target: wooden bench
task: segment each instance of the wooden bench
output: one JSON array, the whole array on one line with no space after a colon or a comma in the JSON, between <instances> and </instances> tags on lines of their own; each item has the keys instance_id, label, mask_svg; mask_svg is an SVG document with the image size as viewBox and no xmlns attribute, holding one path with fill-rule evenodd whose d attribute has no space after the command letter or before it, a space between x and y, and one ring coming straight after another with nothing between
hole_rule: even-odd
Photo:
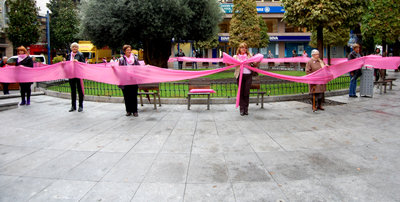
<instances>
[{"instance_id":1,"label":"wooden bench","mask_svg":"<svg viewBox=\"0 0 400 202\"><path fill-rule=\"evenodd\" d=\"M139 87L138 94L140 98L140 102L142 107L143 105L143 100L142 95L149 95L147 96L153 95L153 99L154 109L157 109L157 102L156 97L158 97L158 102L160 107L161 105L161 101L159 91L159 84L157 83L153 83L155 84L140 84ZM150 99L149 102L151 105Z\"/></svg>"},{"instance_id":2,"label":"wooden bench","mask_svg":"<svg viewBox=\"0 0 400 202\"><path fill-rule=\"evenodd\" d=\"M189 90L187 100L188 98L188 110L190 110L192 95L207 95L207 110L211 109L210 108L210 92L189 92L192 90L204 89L204 90L208 89L212 90L211 87L211 82L209 78L197 78L189 80Z\"/></svg>"},{"instance_id":3,"label":"wooden bench","mask_svg":"<svg viewBox=\"0 0 400 202\"><path fill-rule=\"evenodd\" d=\"M384 93L386 93L386 91L387 83L389 82L385 81L376 81L375 80L374 85L378 85L378 86L380 90L380 94L382 94L382 89L384 89Z\"/></svg>"},{"instance_id":4,"label":"wooden bench","mask_svg":"<svg viewBox=\"0 0 400 202\"><path fill-rule=\"evenodd\" d=\"M387 82L391 85L389 85L389 90L392 90L393 82L394 80L395 82L396 78L387 78L383 80Z\"/></svg>"},{"instance_id":5,"label":"wooden bench","mask_svg":"<svg viewBox=\"0 0 400 202\"><path fill-rule=\"evenodd\" d=\"M267 93L264 91L260 91L261 87L260 77L258 76L255 77L253 77L252 84L250 88L251 89L255 89L258 91L250 91L250 94L256 94L257 96L257 100L256 104L257 106L259 102L259 98L261 94L261 108L265 108L263 107L264 101L264 95Z\"/></svg>"}]
</instances>

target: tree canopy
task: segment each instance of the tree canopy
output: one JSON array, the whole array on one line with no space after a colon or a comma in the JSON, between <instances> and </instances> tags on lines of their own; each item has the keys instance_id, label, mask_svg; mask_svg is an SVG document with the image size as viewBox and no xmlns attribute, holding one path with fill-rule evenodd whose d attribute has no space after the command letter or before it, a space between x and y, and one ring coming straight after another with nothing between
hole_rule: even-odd
<instances>
[{"instance_id":1,"label":"tree canopy","mask_svg":"<svg viewBox=\"0 0 400 202\"><path fill-rule=\"evenodd\" d=\"M13 44L14 48L22 45L26 47L37 42L40 36L40 23L38 20L38 10L34 0L14 0L12 1L7 1L7 5L9 9L8 15L9 19L8 27L6 31L8 37Z\"/></svg>"},{"instance_id":2,"label":"tree canopy","mask_svg":"<svg viewBox=\"0 0 400 202\"><path fill-rule=\"evenodd\" d=\"M51 47L54 49L68 49L70 44L78 39L79 27L79 18L75 3L71 0L50 0L47 6L51 12L50 15L50 33Z\"/></svg>"},{"instance_id":3,"label":"tree canopy","mask_svg":"<svg viewBox=\"0 0 400 202\"><path fill-rule=\"evenodd\" d=\"M284 20L294 26L304 27L310 30L315 30L317 33L317 42L318 50L323 54L323 28L327 28L333 30L342 27L352 27L356 25L360 22L361 14L363 11L363 6L367 2L364 0L322 0L324 1L316 0L282 0L282 4L285 9Z\"/></svg>"},{"instance_id":4,"label":"tree canopy","mask_svg":"<svg viewBox=\"0 0 400 202\"><path fill-rule=\"evenodd\" d=\"M150 0L146 1L140 0L90 0L82 4L82 31L95 45L101 47L108 46L114 49L119 48L124 44L130 44L134 42L139 42L143 44L145 63L167 68L167 63L168 59L171 54L171 42L173 38L175 41L190 40L206 40L217 34L218 28L218 24L222 18L222 12L216 0Z\"/></svg>"},{"instance_id":5,"label":"tree canopy","mask_svg":"<svg viewBox=\"0 0 400 202\"><path fill-rule=\"evenodd\" d=\"M238 47L241 42L246 42L249 47L260 47L261 38L260 35L260 24L259 19L257 15L256 2L255 0L234 0L233 3L233 14L232 18L230 22L230 29L229 33L230 35L229 42L230 46L234 47Z\"/></svg>"},{"instance_id":6,"label":"tree canopy","mask_svg":"<svg viewBox=\"0 0 400 202\"><path fill-rule=\"evenodd\" d=\"M373 37L376 43L382 43L384 51L386 50L386 42L393 43L397 40L399 40L400 34L400 2L391 0L374 0L368 2L368 6L364 15L363 15L361 28L363 35Z\"/></svg>"},{"instance_id":7,"label":"tree canopy","mask_svg":"<svg viewBox=\"0 0 400 202\"><path fill-rule=\"evenodd\" d=\"M266 23L263 19L262 16L259 16L260 35L260 43L258 47L261 48L268 46L268 45L270 41L269 42L268 28Z\"/></svg>"}]
</instances>

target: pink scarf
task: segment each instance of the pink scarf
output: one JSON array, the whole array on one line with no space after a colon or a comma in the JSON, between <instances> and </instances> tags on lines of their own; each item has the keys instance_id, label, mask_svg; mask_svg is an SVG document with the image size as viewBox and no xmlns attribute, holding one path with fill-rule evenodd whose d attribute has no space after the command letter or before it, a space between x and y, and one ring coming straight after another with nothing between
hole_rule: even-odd
<instances>
[{"instance_id":1,"label":"pink scarf","mask_svg":"<svg viewBox=\"0 0 400 202\"><path fill-rule=\"evenodd\" d=\"M75 53L71 52L70 61L74 61L75 55L78 53Z\"/></svg>"},{"instance_id":2,"label":"pink scarf","mask_svg":"<svg viewBox=\"0 0 400 202\"><path fill-rule=\"evenodd\" d=\"M24 60L28 55L26 54L21 54L23 55L18 55L18 61L17 59L18 63Z\"/></svg>"},{"instance_id":3,"label":"pink scarf","mask_svg":"<svg viewBox=\"0 0 400 202\"><path fill-rule=\"evenodd\" d=\"M247 54L242 54L244 55L239 54L238 57L239 60L242 61L247 60Z\"/></svg>"},{"instance_id":4,"label":"pink scarf","mask_svg":"<svg viewBox=\"0 0 400 202\"><path fill-rule=\"evenodd\" d=\"M135 58L133 54L131 53L130 57L128 58L124 55L125 60L126 58L127 64L132 65L134 64L135 60Z\"/></svg>"}]
</instances>

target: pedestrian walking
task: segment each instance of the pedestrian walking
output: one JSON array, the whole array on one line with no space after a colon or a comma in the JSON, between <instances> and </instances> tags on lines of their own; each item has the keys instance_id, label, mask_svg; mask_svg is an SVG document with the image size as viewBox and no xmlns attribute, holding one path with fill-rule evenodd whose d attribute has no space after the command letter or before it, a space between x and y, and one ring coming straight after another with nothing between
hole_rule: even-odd
<instances>
[{"instance_id":1,"label":"pedestrian walking","mask_svg":"<svg viewBox=\"0 0 400 202\"><path fill-rule=\"evenodd\" d=\"M83 110L83 102L84 98L83 85L83 80L79 78L70 78L69 81L71 92L71 107L69 111L70 112L76 111L76 91L78 91L79 101L79 105L78 112L82 112ZM79 43L73 42L70 47L72 52L67 55L66 61L73 61L85 63L85 59L84 55L80 52L78 51L79 47Z\"/></svg>"},{"instance_id":2,"label":"pedestrian walking","mask_svg":"<svg viewBox=\"0 0 400 202\"><path fill-rule=\"evenodd\" d=\"M137 101L138 89L138 85L125 85L123 86L119 86L122 90L124 98L125 105L126 111L126 116L134 115L132 116L137 117L138 117L138 105ZM131 66L135 65L140 65L140 64L136 55L132 54L132 47L129 45L124 45L123 48L124 55L119 59L119 65L122 66L130 66L129 68L134 68Z\"/></svg>"},{"instance_id":3,"label":"pedestrian walking","mask_svg":"<svg viewBox=\"0 0 400 202\"><path fill-rule=\"evenodd\" d=\"M267 58L274 58L274 56L271 51L272 50L268 50L268 53Z\"/></svg>"},{"instance_id":4,"label":"pedestrian walking","mask_svg":"<svg viewBox=\"0 0 400 202\"><path fill-rule=\"evenodd\" d=\"M312 106L313 113L314 112L318 110L324 110L323 106L322 105L324 101L324 93L326 90L326 84L309 84L309 92L311 96ZM306 67L306 74L310 74L324 67L325 63L320 59L318 50L314 49L311 54L311 59L307 62Z\"/></svg>"},{"instance_id":5,"label":"pedestrian walking","mask_svg":"<svg viewBox=\"0 0 400 202\"><path fill-rule=\"evenodd\" d=\"M9 94L9 88L8 90L9 84L10 83L2 83L3 89L3 94L5 95ZM0 62L0 68L2 68L6 67L8 58L5 56L1 59L3 60Z\"/></svg>"},{"instance_id":6,"label":"pedestrian walking","mask_svg":"<svg viewBox=\"0 0 400 202\"><path fill-rule=\"evenodd\" d=\"M183 51L182 50L181 48L179 51L180 52L176 54L176 57L184 57L185 55ZM183 66L182 68L183 64L183 61L178 61L178 69L183 69Z\"/></svg>"},{"instance_id":7,"label":"pedestrian walking","mask_svg":"<svg viewBox=\"0 0 400 202\"><path fill-rule=\"evenodd\" d=\"M198 69L197 62L193 61L192 64L192 69ZM193 58L197 58L197 54L196 50L193 50L192 55Z\"/></svg>"},{"instance_id":8,"label":"pedestrian walking","mask_svg":"<svg viewBox=\"0 0 400 202\"><path fill-rule=\"evenodd\" d=\"M349 93L349 97L353 98L357 98L358 97L356 94L357 83L357 79L362 75L362 73L360 69L359 69L352 71L348 74L350 74L350 82ZM352 60L361 57L360 50L360 46L357 44L356 43L353 47L353 51L349 54L348 59L348 60Z\"/></svg>"},{"instance_id":9,"label":"pedestrian walking","mask_svg":"<svg viewBox=\"0 0 400 202\"><path fill-rule=\"evenodd\" d=\"M28 52L26 48L23 46L21 46L17 48L18 59L17 57L16 67L21 65L27 67L33 68L34 63L33 62L32 58L30 57ZM19 83L20 87L21 101L20 105L30 105L31 89L32 82L29 82L25 83Z\"/></svg>"},{"instance_id":10,"label":"pedestrian walking","mask_svg":"<svg viewBox=\"0 0 400 202\"><path fill-rule=\"evenodd\" d=\"M304 57L308 57L308 55L306 51L307 50L303 50L303 52L302 56Z\"/></svg>"}]
</instances>

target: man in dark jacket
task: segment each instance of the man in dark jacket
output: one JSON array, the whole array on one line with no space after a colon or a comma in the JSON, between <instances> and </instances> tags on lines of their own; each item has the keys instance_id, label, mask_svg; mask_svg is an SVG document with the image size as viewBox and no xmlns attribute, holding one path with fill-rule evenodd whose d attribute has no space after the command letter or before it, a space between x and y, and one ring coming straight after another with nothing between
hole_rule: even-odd
<instances>
[{"instance_id":1,"label":"man in dark jacket","mask_svg":"<svg viewBox=\"0 0 400 202\"><path fill-rule=\"evenodd\" d=\"M9 83L2 83L3 87L3 91L4 95L10 94L9 93L9 88L8 90ZM3 57L2 61L0 63L0 67L3 68L6 66L8 58L7 57Z\"/></svg>"},{"instance_id":2,"label":"man in dark jacket","mask_svg":"<svg viewBox=\"0 0 400 202\"><path fill-rule=\"evenodd\" d=\"M361 75L362 74L360 69L356 69L358 70L351 71L350 74L350 82L349 93L349 97L353 98L357 98L356 92L357 84L357 80ZM360 52L360 46L357 44L356 43L353 47L353 51L349 54L348 59L349 60L355 59L361 57Z\"/></svg>"},{"instance_id":3,"label":"man in dark jacket","mask_svg":"<svg viewBox=\"0 0 400 202\"><path fill-rule=\"evenodd\" d=\"M78 91L79 101L79 105L78 112L82 112L83 110L83 101L84 97L83 88L83 80L82 80L78 78L71 78L73 79L69 79L69 82L71 90L71 108L68 112L72 112L76 110L76 90ZM71 44L71 50L72 52L67 56L66 61L76 61L84 63L85 61L84 55L80 52L78 51L79 47L78 43L75 42Z\"/></svg>"},{"instance_id":4,"label":"man in dark jacket","mask_svg":"<svg viewBox=\"0 0 400 202\"><path fill-rule=\"evenodd\" d=\"M181 48L179 51L180 52L176 54L176 57L184 57L185 55L183 51L182 50ZM178 68L181 69L182 69L183 63L183 61L179 61L178 64Z\"/></svg>"}]
</instances>

